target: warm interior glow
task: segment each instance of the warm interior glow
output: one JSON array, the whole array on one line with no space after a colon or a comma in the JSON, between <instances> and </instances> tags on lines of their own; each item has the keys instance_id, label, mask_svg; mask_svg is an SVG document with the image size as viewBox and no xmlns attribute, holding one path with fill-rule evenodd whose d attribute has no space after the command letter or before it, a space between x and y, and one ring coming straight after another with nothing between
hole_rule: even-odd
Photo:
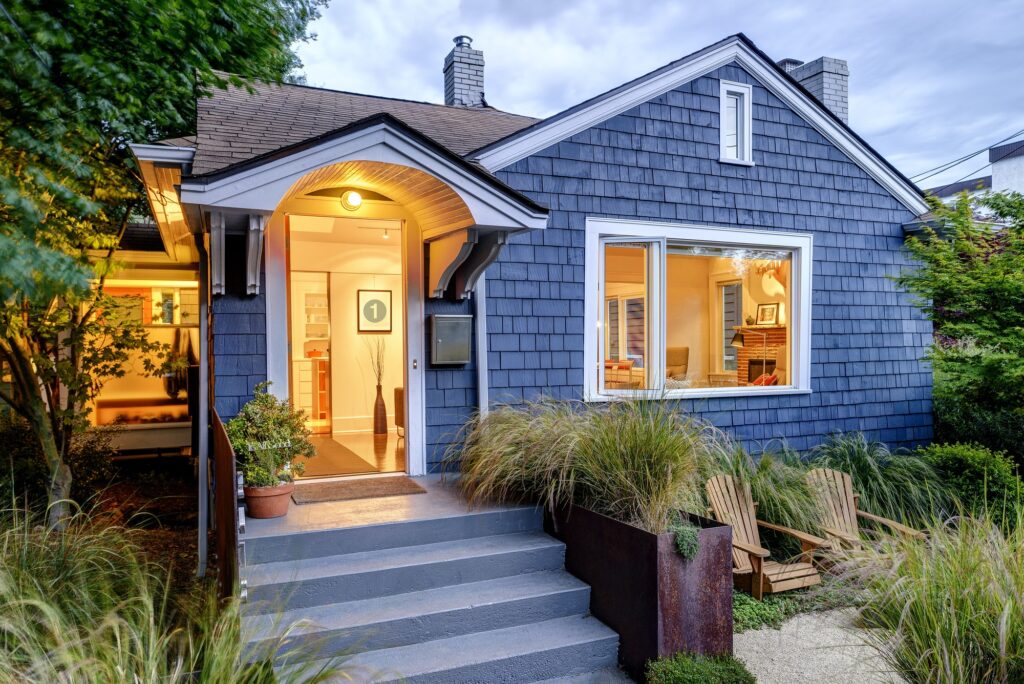
<instances>
[{"instance_id":1,"label":"warm interior glow","mask_svg":"<svg viewBox=\"0 0 1024 684\"><path fill-rule=\"evenodd\" d=\"M341 198L342 206L349 211L353 211L359 208L362 203L362 196L357 192L353 190L349 190L344 192Z\"/></svg>"}]
</instances>

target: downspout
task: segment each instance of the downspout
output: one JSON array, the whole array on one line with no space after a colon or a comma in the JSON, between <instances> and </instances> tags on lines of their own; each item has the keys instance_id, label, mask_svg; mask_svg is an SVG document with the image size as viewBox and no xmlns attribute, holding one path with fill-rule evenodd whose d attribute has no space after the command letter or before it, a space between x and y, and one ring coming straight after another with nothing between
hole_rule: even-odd
<instances>
[{"instance_id":1,"label":"downspout","mask_svg":"<svg viewBox=\"0 0 1024 684\"><path fill-rule=\"evenodd\" d=\"M208 560L209 505L209 460L210 410L209 403L210 373L209 350L209 267L207 243L208 234L204 232L196 241L199 254L199 320L200 330L198 415L193 419L203 421L198 432L198 492L199 498L198 525L198 560L197 577L205 577Z\"/></svg>"},{"instance_id":2,"label":"downspout","mask_svg":"<svg viewBox=\"0 0 1024 684\"><path fill-rule=\"evenodd\" d=\"M480 416L486 416L489 410L489 395L487 334L486 315L486 289L485 274L481 273L475 287L473 295L475 318L476 354L478 401L478 409Z\"/></svg>"}]
</instances>

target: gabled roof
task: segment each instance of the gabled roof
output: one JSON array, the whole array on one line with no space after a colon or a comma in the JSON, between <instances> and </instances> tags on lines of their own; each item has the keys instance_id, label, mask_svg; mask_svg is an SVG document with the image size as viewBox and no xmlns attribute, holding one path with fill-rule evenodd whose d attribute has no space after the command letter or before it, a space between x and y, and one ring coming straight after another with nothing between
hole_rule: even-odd
<instances>
[{"instance_id":1,"label":"gabled roof","mask_svg":"<svg viewBox=\"0 0 1024 684\"><path fill-rule=\"evenodd\" d=\"M938 186L924 190L926 194L934 195L938 197L949 197L965 191L970 192L979 192L992 189L992 176L988 175L967 180L956 182L942 186Z\"/></svg>"},{"instance_id":2,"label":"gabled roof","mask_svg":"<svg viewBox=\"0 0 1024 684\"><path fill-rule=\"evenodd\" d=\"M491 171L502 168L662 94L730 63L737 63L801 116L917 215L928 209L920 189L794 79L779 67L746 36L741 33L734 35L588 100L473 151L467 156Z\"/></svg>"},{"instance_id":3,"label":"gabled roof","mask_svg":"<svg viewBox=\"0 0 1024 684\"><path fill-rule=\"evenodd\" d=\"M193 174L204 174L316 137L377 114L388 114L455 153L460 155L504 137L537 121L533 118L503 112L489 107L479 108L456 107L315 88L300 85L255 83L252 92L245 88L230 86L225 90L217 89L197 101L197 129L194 144L196 151L192 169ZM181 146L182 140L178 139L167 143Z\"/></svg>"}]
</instances>

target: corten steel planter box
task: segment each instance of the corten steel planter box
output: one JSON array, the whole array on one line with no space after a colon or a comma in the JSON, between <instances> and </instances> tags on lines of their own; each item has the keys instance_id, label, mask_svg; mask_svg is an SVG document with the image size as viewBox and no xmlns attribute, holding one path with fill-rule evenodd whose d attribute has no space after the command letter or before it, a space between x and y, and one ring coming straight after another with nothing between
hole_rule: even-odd
<instances>
[{"instance_id":1,"label":"corten steel planter box","mask_svg":"<svg viewBox=\"0 0 1024 684\"><path fill-rule=\"evenodd\" d=\"M684 514L699 530L699 552L693 560L686 561L677 553L673 533L656 535L580 507L573 507L546 514L545 525L547 531L566 544L566 569L591 586L591 612L620 635L619 660L630 675L641 682L647 661L682 651L707 655L731 654L733 642L732 600L733 581L730 527L706 518Z\"/></svg>"}]
</instances>

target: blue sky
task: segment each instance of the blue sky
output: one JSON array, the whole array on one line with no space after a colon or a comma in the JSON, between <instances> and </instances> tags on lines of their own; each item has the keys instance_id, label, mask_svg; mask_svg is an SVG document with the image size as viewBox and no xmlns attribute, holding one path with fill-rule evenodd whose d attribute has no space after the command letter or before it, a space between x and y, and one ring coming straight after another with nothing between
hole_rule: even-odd
<instances>
[{"instance_id":1,"label":"blue sky","mask_svg":"<svg viewBox=\"0 0 1024 684\"><path fill-rule=\"evenodd\" d=\"M485 52L487 102L500 109L540 117L554 113L734 33L743 32L776 60L786 57L808 60L824 55L847 59L850 67L850 124L904 173L912 175L985 147L1024 127L1024 1L986 0L977 3L911 0L891 2L800 2L616 0L425 0L333 1L313 27L317 40L299 47L309 85L435 102L443 100L441 66L456 34L472 35L475 47ZM983 154L921 184L928 187L987 172Z\"/></svg>"}]
</instances>

